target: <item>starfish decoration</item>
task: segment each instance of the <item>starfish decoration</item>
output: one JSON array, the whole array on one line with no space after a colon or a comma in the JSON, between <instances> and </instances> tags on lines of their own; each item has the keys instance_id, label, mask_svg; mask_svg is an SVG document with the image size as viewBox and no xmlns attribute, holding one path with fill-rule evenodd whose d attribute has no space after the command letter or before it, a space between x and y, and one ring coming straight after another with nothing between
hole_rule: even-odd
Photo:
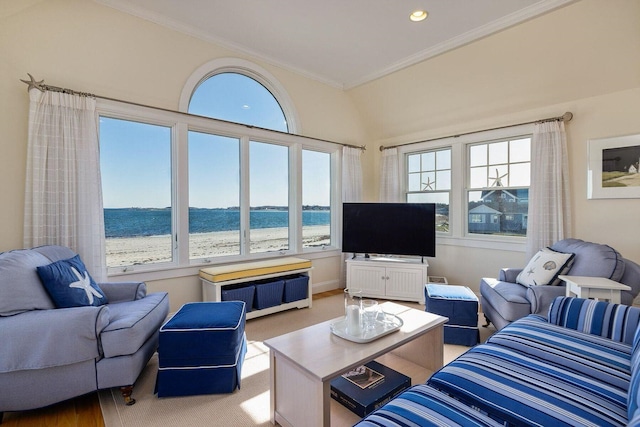
<instances>
[{"instance_id":1,"label":"starfish decoration","mask_svg":"<svg viewBox=\"0 0 640 427\"><path fill-rule=\"evenodd\" d=\"M102 298L101 294L91 286L91 282L88 274L85 270L84 277L73 267L70 268L79 280L75 282L73 282L68 286L71 288L77 288L81 289L85 291L90 304L93 304L94 300L94 295L97 297Z\"/></svg>"},{"instance_id":2,"label":"starfish decoration","mask_svg":"<svg viewBox=\"0 0 640 427\"><path fill-rule=\"evenodd\" d=\"M435 181L431 182L430 178L429 176L426 183L423 182L422 185L424 186L422 190L422 191L431 190L433 191L433 184L435 184Z\"/></svg>"},{"instance_id":3,"label":"starfish decoration","mask_svg":"<svg viewBox=\"0 0 640 427\"><path fill-rule=\"evenodd\" d=\"M30 82L29 80L23 80L21 79L22 82L28 85L28 91L29 91L33 88L35 88L41 91L44 91L43 84L44 86L44 80L39 81L35 81L34 77L31 74L27 73L30 78Z\"/></svg>"},{"instance_id":4,"label":"starfish decoration","mask_svg":"<svg viewBox=\"0 0 640 427\"><path fill-rule=\"evenodd\" d=\"M496 176L495 178L491 177L488 178L494 181L494 183L490 186L494 186L499 187L503 186L502 182L502 178L506 177L509 174L507 173L501 176L500 177L498 169L496 167Z\"/></svg>"}]
</instances>

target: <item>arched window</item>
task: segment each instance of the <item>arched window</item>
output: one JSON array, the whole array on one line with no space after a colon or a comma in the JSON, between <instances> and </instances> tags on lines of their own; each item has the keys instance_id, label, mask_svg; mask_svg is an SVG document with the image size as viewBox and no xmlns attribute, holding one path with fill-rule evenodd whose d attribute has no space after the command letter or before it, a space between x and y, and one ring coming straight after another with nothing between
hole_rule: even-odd
<instances>
[{"instance_id":1,"label":"arched window","mask_svg":"<svg viewBox=\"0 0 640 427\"><path fill-rule=\"evenodd\" d=\"M274 130L296 134L298 130L297 118L293 103L284 89L274 76L264 69L248 61L235 58L219 58L202 65L193 73L184 86L180 101L180 110L194 114Z\"/></svg>"},{"instance_id":2,"label":"arched window","mask_svg":"<svg viewBox=\"0 0 640 427\"><path fill-rule=\"evenodd\" d=\"M193 114L280 131L288 132L287 121L280 105L276 99L262 84L250 77L236 72L222 72L209 77L196 88L190 100L188 112Z\"/></svg>"},{"instance_id":3,"label":"arched window","mask_svg":"<svg viewBox=\"0 0 640 427\"><path fill-rule=\"evenodd\" d=\"M189 133L189 200L190 258L195 259L245 255L330 245L331 177L330 173L331 151L314 151L300 143L287 143L272 135L268 137L231 138L226 135L192 129ZM281 132L295 133L295 116L290 99L274 77L256 65L243 60L226 58L212 61L196 70L185 86L180 105L189 113ZM208 224L198 226L216 216L224 216L224 226L219 234L227 238L213 250L210 245L201 245L202 231L214 228ZM295 192L302 182L302 198ZM295 224L301 222L301 234ZM243 217L249 220L243 224Z\"/></svg>"},{"instance_id":4,"label":"arched window","mask_svg":"<svg viewBox=\"0 0 640 427\"><path fill-rule=\"evenodd\" d=\"M336 249L337 218L340 190L338 186L339 155L341 148L338 144L297 135L297 118L291 100L279 82L265 70L247 61L235 59L218 59L205 64L193 73L184 85L179 104L180 113L104 100L99 105L107 263L110 272L119 274L146 270L160 270L280 255Z\"/></svg>"}]
</instances>

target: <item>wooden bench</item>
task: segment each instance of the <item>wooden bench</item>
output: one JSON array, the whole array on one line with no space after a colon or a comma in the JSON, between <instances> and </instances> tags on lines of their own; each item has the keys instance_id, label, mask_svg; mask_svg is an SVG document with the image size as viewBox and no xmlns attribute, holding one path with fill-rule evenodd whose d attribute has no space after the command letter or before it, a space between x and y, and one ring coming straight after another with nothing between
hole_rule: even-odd
<instances>
[{"instance_id":1,"label":"wooden bench","mask_svg":"<svg viewBox=\"0 0 640 427\"><path fill-rule=\"evenodd\" d=\"M310 260L293 257L285 257L276 259L244 263L232 264L201 269L199 273L202 283L203 301L222 301L222 289L227 286L259 281L272 278L301 274L309 276L307 298L259 310L253 310L247 313L246 319L249 319L293 308L303 308L312 306L312 285L311 274L312 266Z\"/></svg>"}]
</instances>

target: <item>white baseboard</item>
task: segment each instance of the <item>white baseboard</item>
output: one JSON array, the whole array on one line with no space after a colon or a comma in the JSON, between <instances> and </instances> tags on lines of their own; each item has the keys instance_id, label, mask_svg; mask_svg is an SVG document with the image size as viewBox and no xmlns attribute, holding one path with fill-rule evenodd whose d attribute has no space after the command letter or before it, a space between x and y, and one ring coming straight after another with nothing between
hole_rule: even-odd
<instances>
[{"instance_id":1,"label":"white baseboard","mask_svg":"<svg viewBox=\"0 0 640 427\"><path fill-rule=\"evenodd\" d=\"M325 292L337 289L342 289L342 287L339 280L331 280L333 281L329 281L318 283L312 283L312 293L314 294L318 293Z\"/></svg>"}]
</instances>

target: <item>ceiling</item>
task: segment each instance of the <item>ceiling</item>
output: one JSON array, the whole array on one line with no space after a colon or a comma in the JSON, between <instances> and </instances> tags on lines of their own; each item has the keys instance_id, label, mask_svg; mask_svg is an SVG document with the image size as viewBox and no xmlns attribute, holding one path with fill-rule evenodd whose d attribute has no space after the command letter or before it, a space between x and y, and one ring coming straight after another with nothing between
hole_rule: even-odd
<instances>
[{"instance_id":1,"label":"ceiling","mask_svg":"<svg viewBox=\"0 0 640 427\"><path fill-rule=\"evenodd\" d=\"M254 57L340 88L349 89L540 15L576 0L274 0L94 0L99 3ZM430 15L422 22L411 22L408 15L416 9L425 9Z\"/></svg>"}]
</instances>

